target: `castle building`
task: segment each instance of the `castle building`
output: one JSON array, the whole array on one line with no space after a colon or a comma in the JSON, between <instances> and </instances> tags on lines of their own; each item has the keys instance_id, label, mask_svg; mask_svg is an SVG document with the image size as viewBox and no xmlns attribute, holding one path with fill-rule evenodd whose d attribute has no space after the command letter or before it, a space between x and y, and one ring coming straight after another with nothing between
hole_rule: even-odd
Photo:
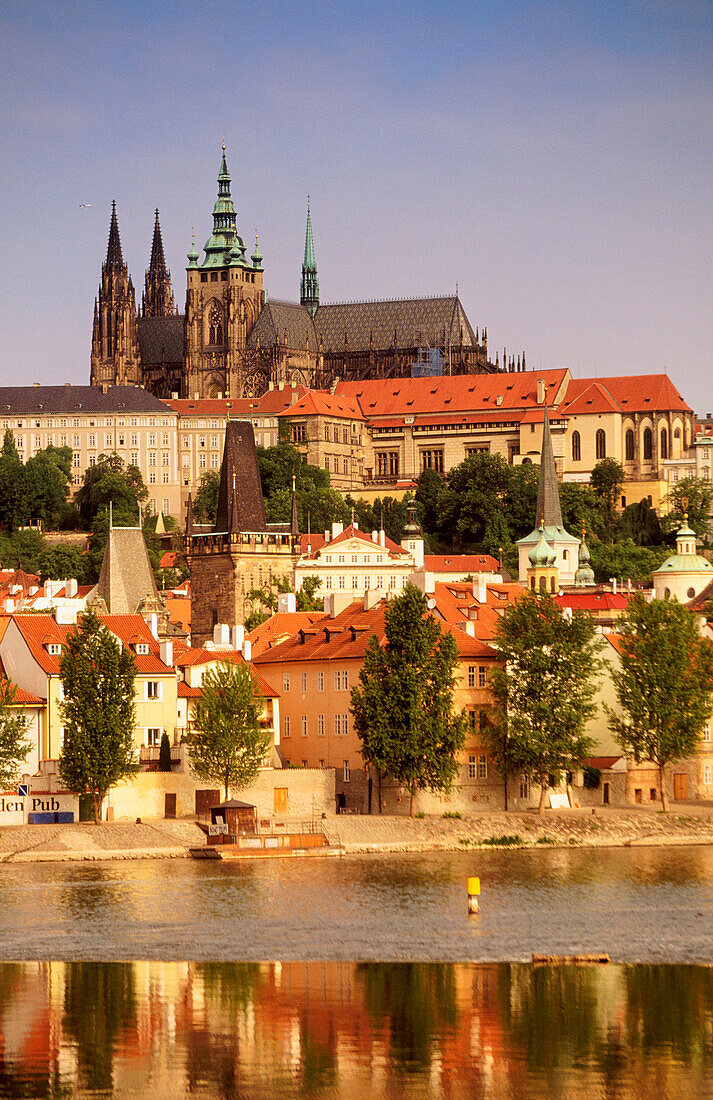
<instances>
[{"instance_id":1,"label":"castle building","mask_svg":"<svg viewBox=\"0 0 713 1100\"><path fill-rule=\"evenodd\" d=\"M309 201L299 302L266 301L262 261L256 236L255 250L248 258L246 245L239 234L224 144L211 234L204 246L201 260L194 240L188 253L185 311L177 313L156 210L150 262L138 313L132 280L122 253L115 201L112 205L108 246L94 311L90 379L92 386L141 385L160 398L209 399L257 397L278 383L328 388L339 380L491 372L501 369L488 359L487 332L474 332L457 294L440 297L321 305Z\"/></svg>"}]
</instances>

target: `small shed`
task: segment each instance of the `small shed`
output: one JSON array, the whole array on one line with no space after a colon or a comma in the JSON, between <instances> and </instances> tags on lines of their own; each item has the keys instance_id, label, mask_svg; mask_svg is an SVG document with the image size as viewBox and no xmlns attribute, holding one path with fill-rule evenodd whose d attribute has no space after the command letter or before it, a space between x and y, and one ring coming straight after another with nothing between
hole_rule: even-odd
<instances>
[{"instance_id":1,"label":"small shed","mask_svg":"<svg viewBox=\"0 0 713 1100\"><path fill-rule=\"evenodd\" d=\"M257 811L256 806L232 799L210 808L211 820L213 825L222 824L227 825L228 835L255 835L257 831Z\"/></svg>"}]
</instances>

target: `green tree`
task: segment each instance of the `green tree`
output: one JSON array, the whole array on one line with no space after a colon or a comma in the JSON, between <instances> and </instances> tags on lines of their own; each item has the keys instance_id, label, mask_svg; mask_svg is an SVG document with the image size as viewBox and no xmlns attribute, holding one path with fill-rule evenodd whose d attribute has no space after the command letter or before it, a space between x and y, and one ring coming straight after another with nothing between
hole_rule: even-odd
<instances>
[{"instance_id":1,"label":"green tree","mask_svg":"<svg viewBox=\"0 0 713 1100\"><path fill-rule=\"evenodd\" d=\"M617 622L620 641L621 669L614 672L614 682L621 713L607 708L608 717L624 753L636 761L651 760L659 766L663 810L667 809L664 769L668 763L687 758L695 752L703 729L712 712L711 690L713 686L713 644L700 636L696 617L677 601L668 599L647 601L640 592L629 601L626 615Z\"/></svg>"},{"instance_id":2,"label":"green tree","mask_svg":"<svg viewBox=\"0 0 713 1100\"><path fill-rule=\"evenodd\" d=\"M601 538L603 529L602 503L600 498L591 486L572 482L564 482L559 487L559 492L563 523L566 530L579 537L583 527L589 540L593 534Z\"/></svg>"},{"instance_id":3,"label":"green tree","mask_svg":"<svg viewBox=\"0 0 713 1100\"><path fill-rule=\"evenodd\" d=\"M439 505L439 499L445 487L443 479L434 469L424 469L419 478L415 497L419 510L420 521L425 531L430 534L436 534L440 528Z\"/></svg>"},{"instance_id":4,"label":"green tree","mask_svg":"<svg viewBox=\"0 0 713 1100\"><path fill-rule=\"evenodd\" d=\"M5 790L12 786L18 778L21 767L33 747L27 735L27 719L14 707L16 692L14 685L3 679L0 683L0 787Z\"/></svg>"},{"instance_id":5,"label":"green tree","mask_svg":"<svg viewBox=\"0 0 713 1100\"><path fill-rule=\"evenodd\" d=\"M458 771L457 755L465 740L465 718L452 713L452 701L458 652L453 634L442 632L439 623L428 613L426 597L413 585L407 585L402 594L388 604L385 616L386 645L381 645L376 634L370 637L359 678L360 684L352 689L351 700L355 728L362 743L362 756L367 765L375 767L379 776L386 775L407 787L410 794L410 813L413 814L415 794L420 788L448 792Z\"/></svg>"},{"instance_id":6,"label":"green tree","mask_svg":"<svg viewBox=\"0 0 713 1100\"><path fill-rule=\"evenodd\" d=\"M28 519L40 520L46 528L56 525L65 508L69 493L71 473L72 451L69 447L56 448L51 445L27 460L23 468L22 490L29 514Z\"/></svg>"},{"instance_id":7,"label":"green tree","mask_svg":"<svg viewBox=\"0 0 713 1100\"><path fill-rule=\"evenodd\" d=\"M60 676L64 697L60 706L65 732L58 768L59 774L67 789L78 794L91 794L96 824L100 821L102 803L109 789L138 770L134 749L135 708L134 701L135 662L133 656L104 626L90 609L79 617L76 630L67 635L60 661Z\"/></svg>"},{"instance_id":8,"label":"green tree","mask_svg":"<svg viewBox=\"0 0 713 1100\"><path fill-rule=\"evenodd\" d=\"M13 433L10 429L6 429L3 440L2 452L0 454L0 523L6 524L11 531L16 526L20 501L22 497L22 463L15 442Z\"/></svg>"},{"instance_id":9,"label":"green tree","mask_svg":"<svg viewBox=\"0 0 713 1100\"><path fill-rule=\"evenodd\" d=\"M475 544L482 544L488 524L494 511L502 512L511 478L511 470L504 458L498 454L483 453L471 456L450 471L446 487L439 498L439 537L460 548Z\"/></svg>"},{"instance_id":10,"label":"green tree","mask_svg":"<svg viewBox=\"0 0 713 1100\"><path fill-rule=\"evenodd\" d=\"M624 481L624 470L620 463L612 458L605 458L596 464L590 476L590 484L601 501L602 515L602 537L613 543L617 522L617 509L619 504L622 486Z\"/></svg>"},{"instance_id":11,"label":"green tree","mask_svg":"<svg viewBox=\"0 0 713 1100\"><path fill-rule=\"evenodd\" d=\"M673 535L682 526L684 515L698 538L708 541L710 534L711 513L713 508L713 482L695 477L688 477L671 486L667 494L667 501L669 512L662 521L663 530Z\"/></svg>"},{"instance_id":12,"label":"green tree","mask_svg":"<svg viewBox=\"0 0 713 1100\"><path fill-rule=\"evenodd\" d=\"M539 480L539 466L527 462L513 467L508 467L509 473L508 483L502 510L510 532L510 541L526 536L532 529L536 509Z\"/></svg>"},{"instance_id":13,"label":"green tree","mask_svg":"<svg viewBox=\"0 0 713 1100\"><path fill-rule=\"evenodd\" d=\"M546 593L528 593L507 609L497 628L493 643L503 659L503 666L493 672L493 694L496 706L495 720L502 746L500 761L504 766L507 751L519 769L540 786L539 812L543 813L550 776L577 767L590 752L591 742L583 733L586 723L595 713L595 679L601 668L601 660L597 655L601 643L591 616L576 612L571 616L563 614L556 602ZM497 744L493 740L493 748L497 755Z\"/></svg>"},{"instance_id":14,"label":"green tree","mask_svg":"<svg viewBox=\"0 0 713 1100\"><path fill-rule=\"evenodd\" d=\"M100 455L97 463L86 470L82 485L75 496L75 502L87 528L91 528L98 515L107 512L111 501L114 523L118 526L137 526L140 506L148 499L148 492L138 467L133 465L125 466L120 456L115 453Z\"/></svg>"},{"instance_id":15,"label":"green tree","mask_svg":"<svg viewBox=\"0 0 713 1100\"><path fill-rule=\"evenodd\" d=\"M671 553L671 548L664 546L649 547L637 546L629 539L622 539L610 546L595 539L588 541L592 566L597 582L606 582L612 577L622 581L631 580L633 584L651 588L653 570L657 569Z\"/></svg>"},{"instance_id":16,"label":"green tree","mask_svg":"<svg viewBox=\"0 0 713 1100\"><path fill-rule=\"evenodd\" d=\"M193 732L187 745L193 769L201 779L223 783L226 801L230 788L241 789L251 784L264 764L271 742L270 733L259 726L263 703L251 670L244 663L221 662L207 672L202 680L202 695L196 705Z\"/></svg>"},{"instance_id":17,"label":"green tree","mask_svg":"<svg viewBox=\"0 0 713 1100\"><path fill-rule=\"evenodd\" d=\"M220 481L220 474L214 470L208 470L202 477L193 504L193 510L196 520L200 523L214 525L217 517L218 500Z\"/></svg>"},{"instance_id":18,"label":"green tree","mask_svg":"<svg viewBox=\"0 0 713 1100\"><path fill-rule=\"evenodd\" d=\"M646 497L640 501L632 504L625 508L618 523L617 540L630 539L635 545L648 547L661 545L662 539L661 525L657 514Z\"/></svg>"},{"instance_id":19,"label":"green tree","mask_svg":"<svg viewBox=\"0 0 713 1100\"><path fill-rule=\"evenodd\" d=\"M172 771L171 762L171 751L169 739L165 729L161 737L159 753L158 768L159 772L168 773Z\"/></svg>"}]
</instances>

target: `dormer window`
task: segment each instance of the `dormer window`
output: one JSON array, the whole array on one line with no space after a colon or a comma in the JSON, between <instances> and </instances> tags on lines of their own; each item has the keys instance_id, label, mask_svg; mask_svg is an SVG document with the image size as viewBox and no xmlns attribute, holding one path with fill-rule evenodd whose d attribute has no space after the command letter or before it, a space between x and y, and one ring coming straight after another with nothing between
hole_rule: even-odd
<instances>
[{"instance_id":1,"label":"dormer window","mask_svg":"<svg viewBox=\"0 0 713 1100\"><path fill-rule=\"evenodd\" d=\"M149 655L150 651L148 644L143 642L136 645L136 651L137 655Z\"/></svg>"},{"instance_id":2,"label":"dormer window","mask_svg":"<svg viewBox=\"0 0 713 1100\"><path fill-rule=\"evenodd\" d=\"M60 643L49 643L47 648L50 655L57 656L61 655L62 651L62 647Z\"/></svg>"}]
</instances>

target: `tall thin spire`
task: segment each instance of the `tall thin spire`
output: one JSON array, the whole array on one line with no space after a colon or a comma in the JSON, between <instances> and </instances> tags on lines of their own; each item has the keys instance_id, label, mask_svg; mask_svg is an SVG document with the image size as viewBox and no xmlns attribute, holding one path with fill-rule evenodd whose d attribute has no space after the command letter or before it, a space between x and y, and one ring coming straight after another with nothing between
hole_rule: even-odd
<instances>
[{"instance_id":1,"label":"tall thin spire","mask_svg":"<svg viewBox=\"0 0 713 1100\"><path fill-rule=\"evenodd\" d=\"M310 201L308 195L305 247L302 271L300 294L300 303L306 306L313 318L319 306L319 285L317 275L317 267L315 257L313 235L311 220Z\"/></svg>"},{"instance_id":2,"label":"tall thin spire","mask_svg":"<svg viewBox=\"0 0 713 1100\"><path fill-rule=\"evenodd\" d=\"M106 262L107 267L112 267L123 268L124 264L121 247L116 210L116 201L113 199Z\"/></svg>"},{"instance_id":3,"label":"tall thin spire","mask_svg":"<svg viewBox=\"0 0 713 1100\"><path fill-rule=\"evenodd\" d=\"M542 526L546 528L562 528L563 526L556 471L547 405L545 405L540 470L535 528Z\"/></svg>"},{"instance_id":4,"label":"tall thin spire","mask_svg":"<svg viewBox=\"0 0 713 1100\"><path fill-rule=\"evenodd\" d=\"M155 221L149 270L152 275L157 276L163 276L166 272L166 266L160 226L158 207L155 211Z\"/></svg>"},{"instance_id":5,"label":"tall thin spire","mask_svg":"<svg viewBox=\"0 0 713 1100\"><path fill-rule=\"evenodd\" d=\"M166 265L159 219L159 212L156 208L150 265L145 275L145 287L142 299L142 316L149 317L172 316L175 312L174 300L171 285L170 273Z\"/></svg>"}]
</instances>

